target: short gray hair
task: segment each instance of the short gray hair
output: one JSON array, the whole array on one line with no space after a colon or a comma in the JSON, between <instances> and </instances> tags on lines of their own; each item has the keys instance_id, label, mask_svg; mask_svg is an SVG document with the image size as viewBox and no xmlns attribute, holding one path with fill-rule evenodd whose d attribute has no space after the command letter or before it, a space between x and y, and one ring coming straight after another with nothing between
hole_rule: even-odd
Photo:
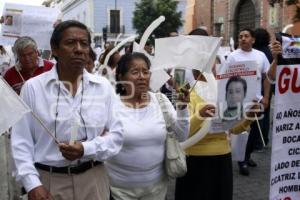
<instances>
[{"instance_id":1,"label":"short gray hair","mask_svg":"<svg viewBox=\"0 0 300 200\"><path fill-rule=\"evenodd\" d=\"M29 46L33 47L36 50L38 50L37 45L33 38L26 36L25 36L18 38L15 42L13 47L13 51L16 57L18 57L18 53Z\"/></svg>"}]
</instances>

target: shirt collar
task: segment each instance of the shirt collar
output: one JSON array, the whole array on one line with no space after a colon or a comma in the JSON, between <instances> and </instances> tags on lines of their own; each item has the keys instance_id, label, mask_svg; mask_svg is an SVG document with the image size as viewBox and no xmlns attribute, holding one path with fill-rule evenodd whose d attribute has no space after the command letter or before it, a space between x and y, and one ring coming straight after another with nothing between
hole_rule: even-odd
<instances>
[{"instance_id":1,"label":"shirt collar","mask_svg":"<svg viewBox=\"0 0 300 200\"><path fill-rule=\"evenodd\" d=\"M254 50L253 49L252 47L250 51L244 51L244 50L240 48L240 51L246 53L250 53Z\"/></svg>"},{"instance_id":2,"label":"shirt collar","mask_svg":"<svg viewBox=\"0 0 300 200\"><path fill-rule=\"evenodd\" d=\"M101 84L101 78L98 77L98 76L88 73L85 68L83 71L83 78L84 84L85 86L89 84L90 82L93 83L97 84ZM47 84L51 82L55 82L58 83L58 76L57 69L57 65L55 65L48 73L46 77L45 83Z\"/></svg>"}]
</instances>

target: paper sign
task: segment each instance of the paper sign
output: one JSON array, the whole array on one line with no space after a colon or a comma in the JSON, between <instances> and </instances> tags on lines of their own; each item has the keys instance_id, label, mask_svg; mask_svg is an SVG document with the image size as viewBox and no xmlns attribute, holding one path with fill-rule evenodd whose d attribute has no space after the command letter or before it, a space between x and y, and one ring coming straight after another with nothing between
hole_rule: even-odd
<instances>
[{"instance_id":1,"label":"paper sign","mask_svg":"<svg viewBox=\"0 0 300 200\"><path fill-rule=\"evenodd\" d=\"M300 37L294 36L295 37L290 37L282 36L282 57L286 59L295 58L300 58Z\"/></svg>"},{"instance_id":2,"label":"paper sign","mask_svg":"<svg viewBox=\"0 0 300 200\"><path fill-rule=\"evenodd\" d=\"M59 13L58 9L39 6L31 6L18 4L6 3L3 10L4 23L2 25L0 39L0 43L4 45L13 45L16 39L21 36L29 36L33 38L37 43L39 49L50 50L50 38L52 34L53 30L53 23L57 20Z\"/></svg>"},{"instance_id":3,"label":"paper sign","mask_svg":"<svg viewBox=\"0 0 300 200\"><path fill-rule=\"evenodd\" d=\"M243 119L247 110L252 106L252 102L256 97L256 82L257 78L256 73L257 65L255 61L244 61L246 62L226 63L218 68L216 77L218 84L218 92L217 113L216 117L213 121L211 128L211 133L218 133L226 131L231 128Z\"/></svg>"},{"instance_id":4,"label":"paper sign","mask_svg":"<svg viewBox=\"0 0 300 200\"><path fill-rule=\"evenodd\" d=\"M220 38L204 36L176 36L178 37L161 38L155 40L155 50L154 65L159 68L182 68L197 69L201 71L210 71L215 59L220 43L221 39Z\"/></svg>"},{"instance_id":5,"label":"paper sign","mask_svg":"<svg viewBox=\"0 0 300 200\"><path fill-rule=\"evenodd\" d=\"M177 68L176 70L175 68L174 75L175 86L179 88L183 87L185 84L185 70L183 69Z\"/></svg>"},{"instance_id":6,"label":"paper sign","mask_svg":"<svg viewBox=\"0 0 300 200\"><path fill-rule=\"evenodd\" d=\"M300 101L300 81L299 77L300 65L281 65L277 67L275 98L273 120L272 152L271 161L270 192L270 200L276 200L280 199L285 200L296 200L300 199L300 161L299 157L300 153L300 107L299 109Z\"/></svg>"}]
</instances>

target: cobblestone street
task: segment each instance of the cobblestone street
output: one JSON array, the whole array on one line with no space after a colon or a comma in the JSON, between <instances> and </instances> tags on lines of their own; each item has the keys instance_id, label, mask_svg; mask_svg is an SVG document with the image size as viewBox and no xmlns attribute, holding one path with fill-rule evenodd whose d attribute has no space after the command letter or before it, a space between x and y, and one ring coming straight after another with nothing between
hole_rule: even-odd
<instances>
[{"instance_id":1,"label":"cobblestone street","mask_svg":"<svg viewBox=\"0 0 300 200\"><path fill-rule=\"evenodd\" d=\"M254 152L252 155L253 161L257 162L258 166L254 168L250 168L250 176L243 176L239 174L239 170L236 162L233 162L234 189L233 196L233 200L267 200L269 193L269 178L270 170L271 148L269 147L260 152ZM170 185L168 196L168 200L174 200L174 189L175 181L172 181Z\"/></svg>"},{"instance_id":2,"label":"cobblestone street","mask_svg":"<svg viewBox=\"0 0 300 200\"><path fill-rule=\"evenodd\" d=\"M270 167L271 151L270 147L262 152L254 152L252 157L258 165L256 168L250 168L250 176L246 177L239 174L237 163L233 163L234 185L234 196L233 200L267 200L269 193L269 185Z\"/></svg>"}]
</instances>

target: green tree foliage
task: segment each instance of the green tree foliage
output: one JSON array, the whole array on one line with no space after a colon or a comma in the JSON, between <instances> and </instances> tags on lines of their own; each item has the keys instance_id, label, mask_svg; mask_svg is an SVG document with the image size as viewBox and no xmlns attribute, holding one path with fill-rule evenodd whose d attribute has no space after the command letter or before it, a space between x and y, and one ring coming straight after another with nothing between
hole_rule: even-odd
<instances>
[{"instance_id":1,"label":"green tree foliage","mask_svg":"<svg viewBox=\"0 0 300 200\"><path fill-rule=\"evenodd\" d=\"M162 15L164 15L166 19L153 33L156 38L164 37L168 36L170 32L176 31L182 24L181 17L182 13L177 11L177 7L178 1L172 0L138 0L135 5L135 8L133 20L133 26L137 31L137 33L141 36L149 25L157 18Z\"/></svg>"}]
</instances>

